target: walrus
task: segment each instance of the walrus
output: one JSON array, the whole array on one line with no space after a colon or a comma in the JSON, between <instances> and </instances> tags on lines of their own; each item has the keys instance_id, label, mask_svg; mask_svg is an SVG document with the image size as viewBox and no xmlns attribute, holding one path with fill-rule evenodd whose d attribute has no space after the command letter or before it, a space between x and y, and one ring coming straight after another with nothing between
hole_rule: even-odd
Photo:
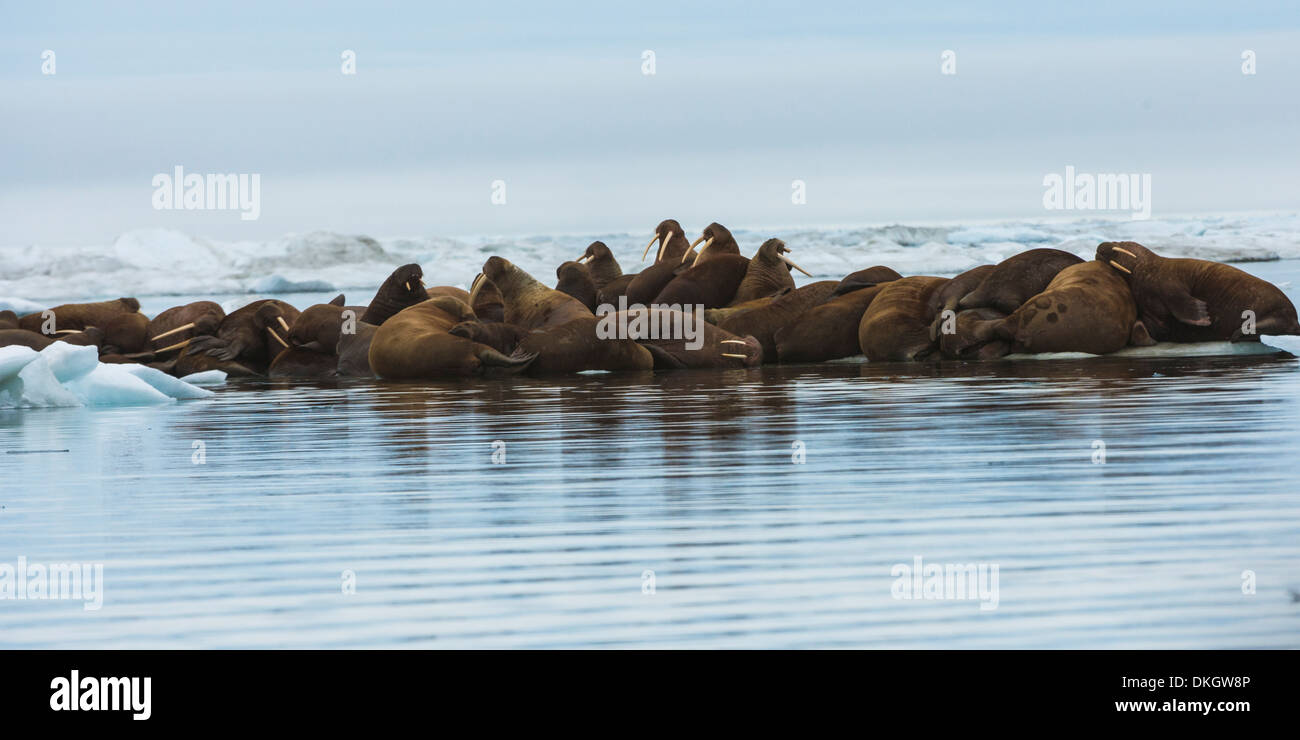
<instances>
[{"instance_id":1,"label":"walrus","mask_svg":"<svg viewBox=\"0 0 1300 740\"><path fill-rule=\"evenodd\" d=\"M48 309L54 313L54 331L79 331L91 326L104 327L112 319L124 313L138 313L140 306L139 301L134 298L123 297L110 301L74 304L64 304ZM18 321L18 328L41 333L46 321L43 310L20 317Z\"/></svg>"},{"instance_id":2,"label":"walrus","mask_svg":"<svg viewBox=\"0 0 1300 740\"><path fill-rule=\"evenodd\" d=\"M1002 339L1009 343L1009 352L1045 353L1050 352L1082 352L1101 355L1116 351L1129 344L1137 322L1137 307L1128 285L1118 273L1103 262L1089 261L1067 267L1057 274L1044 291L1032 297L1006 318L980 322L972 332L974 340Z\"/></svg>"},{"instance_id":3,"label":"walrus","mask_svg":"<svg viewBox=\"0 0 1300 740\"><path fill-rule=\"evenodd\" d=\"M937 317L933 325L939 344L940 353L947 359L980 360L993 360L1011 352L1010 341L1000 338L976 338L975 333L984 322L1003 320L1007 315L993 308L977 308L958 311L948 318ZM942 331L946 326L952 331Z\"/></svg>"},{"instance_id":4,"label":"walrus","mask_svg":"<svg viewBox=\"0 0 1300 740\"><path fill-rule=\"evenodd\" d=\"M654 263L639 273L629 284L625 293L629 304L650 304L677 274L685 271L684 257L693 252L681 226L676 220L669 219L660 223L656 228L654 237L645 248L647 254L650 247L659 241L659 248Z\"/></svg>"},{"instance_id":5,"label":"walrus","mask_svg":"<svg viewBox=\"0 0 1300 740\"><path fill-rule=\"evenodd\" d=\"M504 307L499 290L480 273L474 278L471 287L469 304L478 318L483 321L504 321Z\"/></svg>"},{"instance_id":6,"label":"walrus","mask_svg":"<svg viewBox=\"0 0 1300 740\"><path fill-rule=\"evenodd\" d=\"M614 281L624 277L620 266L610 249L601 241L594 241L586 249L577 262L585 265L592 280L599 291Z\"/></svg>"},{"instance_id":7,"label":"walrus","mask_svg":"<svg viewBox=\"0 0 1300 740\"><path fill-rule=\"evenodd\" d=\"M948 279L928 276L913 276L883 283L864 313L858 328L859 348L869 361L912 361L924 359L936 349L935 343L929 338L929 328L932 318L928 313L929 299Z\"/></svg>"},{"instance_id":8,"label":"walrus","mask_svg":"<svg viewBox=\"0 0 1300 740\"><path fill-rule=\"evenodd\" d=\"M791 323L778 330L774 336L776 358L780 363L819 362L855 356L862 352L859 337L859 325L864 314L884 285L893 281L887 280L871 286L858 288L836 295L810 309ZM839 291L842 282L834 289Z\"/></svg>"},{"instance_id":9,"label":"walrus","mask_svg":"<svg viewBox=\"0 0 1300 740\"><path fill-rule=\"evenodd\" d=\"M713 222L706 227L699 238L691 244L692 249L699 247L694 259L690 263L691 267L725 255L741 256L740 247L729 230L717 222ZM682 256L682 263L686 263L690 252Z\"/></svg>"},{"instance_id":10,"label":"walrus","mask_svg":"<svg viewBox=\"0 0 1300 740\"><path fill-rule=\"evenodd\" d=\"M270 363L288 344L283 335L298 318L299 311L287 303L274 299L263 299L250 303L227 315L214 336L200 336L188 341L189 345L182 350L182 356L201 353L223 362L237 362L259 373L264 373Z\"/></svg>"},{"instance_id":11,"label":"walrus","mask_svg":"<svg viewBox=\"0 0 1300 740\"><path fill-rule=\"evenodd\" d=\"M945 321L945 311L952 311L955 315L962 299L968 293L979 287L996 268L996 265L981 265L954 276L931 296L929 310L935 317L931 325L931 338L937 340L941 322ZM1007 312L1001 312L1004 317Z\"/></svg>"},{"instance_id":12,"label":"walrus","mask_svg":"<svg viewBox=\"0 0 1300 740\"><path fill-rule=\"evenodd\" d=\"M654 369L753 367L762 363L762 349L757 339L751 336L741 337L707 323L695 312L654 306L633 308L614 314L614 319L628 328L629 335L651 352L654 358Z\"/></svg>"},{"instance_id":13,"label":"walrus","mask_svg":"<svg viewBox=\"0 0 1300 740\"><path fill-rule=\"evenodd\" d=\"M396 269L383 283L370 303L366 312L360 320L376 325L381 325L389 318L404 309L430 299L422 280L423 272L418 264L407 264Z\"/></svg>"},{"instance_id":14,"label":"walrus","mask_svg":"<svg viewBox=\"0 0 1300 740\"><path fill-rule=\"evenodd\" d=\"M15 312L11 310L0 311L0 330L11 329L19 329L18 318Z\"/></svg>"},{"instance_id":15,"label":"walrus","mask_svg":"<svg viewBox=\"0 0 1300 740\"><path fill-rule=\"evenodd\" d=\"M41 351L56 341L54 338L23 329L10 328L12 329L0 329L0 347L13 346L22 346Z\"/></svg>"},{"instance_id":16,"label":"walrus","mask_svg":"<svg viewBox=\"0 0 1300 740\"><path fill-rule=\"evenodd\" d=\"M836 281L818 281L790 291L765 306L727 317L719 324L720 328L739 336L754 336L761 345L765 361L771 363L778 362L778 351L775 337L778 331L796 321L809 310L825 301L836 286Z\"/></svg>"},{"instance_id":17,"label":"walrus","mask_svg":"<svg viewBox=\"0 0 1300 740\"><path fill-rule=\"evenodd\" d=\"M1141 322L1154 339L1179 342L1230 341L1258 341L1261 335L1300 335L1296 308L1281 290L1272 284L1229 265L1198 259L1163 258L1136 242L1106 242L1099 245L1096 255L1098 262L1117 271L1131 289ZM1249 316L1254 318L1254 327L1249 326Z\"/></svg>"},{"instance_id":18,"label":"walrus","mask_svg":"<svg viewBox=\"0 0 1300 740\"><path fill-rule=\"evenodd\" d=\"M324 378L337 375L338 358L333 351L325 352L294 346L283 349L273 360L268 367L267 374L271 378L298 377Z\"/></svg>"},{"instance_id":19,"label":"walrus","mask_svg":"<svg viewBox=\"0 0 1300 740\"><path fill-rule=\"evenodd\" d=\"M345 297L341 294L329 303L313 305L302 311L290 327L284 338L290 346L333 355L340 336L344 330L353 329L367 309L363 306L347 306L343 304Z\"/></svg>"},{"instance_id":20,"label":"walrus","mask_svg":"<svg viewBox=\"0 0 1300 740\"><path fill-rule=\"evenodd\" d=\"M1006 314L1012 313L1031 297L1042 292L1055 276L1066 267L1083 262L1078 256L1062 250L1047 248L1036 248L1013 256L997 264L980 283L977 287L959 300L958 307L965 309L983 307L994 308Z\"/></svg>"},{"instance_id":21,"label":"walrus","mask_svg":"<svg viewBox=\"0 0 1300 740\"><path fill-rule=\"evenodd\" d=\"M782 240L773 238L766 241L750 261L745 275L732 299L732 303L738 304L776 293L786 288L793 289L795 284L790 270L795 269L811 277L810 273L797 265L786 255L790 251Z\"/></svg>"},{"instance_id":22,"label":"walrus","mask_svg":"<svg viewBox=\"0 0 1300 740\"><path fill-rule=\"evenodd\" d=\"M130 313L121 313L109 319L103 327L104 339L100 346L102 355L130 355L143 352L148 348L150 319L138 311Z\"/></svg>"},{"instance_id":23,"label":"walrus","mask_svg":"<svg viewBox=\"0 0 1300 740\"><path fill-rule=\"evenodd\" d=\"M536 356L523 353L507 356L490 347L449 333L449 329L462 322L476 318L468 304L448 296L440 296L404 309L378 327L370 344L369 361L371 369L382 379L412 379L462 376L480 374L489 368L499 368L504 371L517 372L525 368Z\"/></svg>"},{"instance_id":24,"label":"walrus","mask_svg":"<svg viewBox=\"0 0 1300 740\"><path fill-rule=\"evenodd\" d=\"M655 362L649 351L631 339L598 331L601 322L577 299L545 286L526 272L500 256L492 256L483 265L483 275L496 286L504 302L504 320L529 332L520 343L518 351L537 356L528 369L530 375L591 370L650 370Z\"/></svg>"},{"instance_id":25,"label":"walrus","mask_svg":"<svg viewBox=\"0 0 1300 740\"><path fill-rule=\"evenodd\" d=\"M341 334L335 348L337 358L336 375L344 377L375 377L369 363L369 349L375 333L379 327L358 320L354 332Z\"/></svg>"},{"instance_id":26,"label":"walrus","mask_svg":"<svg viewBox=\"0 0 1300 740\"><path fill-rule=\"evenodd\" d=\"M842 279L831 295L831 299L851 292L871 287L887 282L899 279L903 276L891 268L878 265L852 273Z\"/></svg>"},{"instance_id":27,"label":"walrus","mask_svg":"<svg viewBox=\"0 0 1300 740\"><path fill-rule=\"evenodd\" d=\"M444 286L431 286L426 288L425 292L426 298L433 298L441 296L449 296L470 304L470 293L464 289L454 286Z\"/></svg>"},{"instance_id":28,"label":"walrus","mask_svg":"<svg viewBox=\"0 0 1300 740\"><path fill-rule=\"evenodd\" d=\"M158 355L185 347L190 339L199 336L208 336L216 334L225 318L225 312L219 304L211 301L199 301L166 309L153 318L148 325L149 347Z\"/></svg>"},{"instance_id":29,"label":"walrus","mask_svg":"<svg viewBox=\"0 0 1300 740\"><path fill-rule=\"evenodd\" d=\"M702 306L706 309L721 308L731 303L749 269L750 260L738 254L722 254L702 262L698 261L672 278L652 301L654 305L684 305ZM705 256L709 251L707 247L700 253Z\"/></svg>"},{"instance_id":30,"label":"walrus","mask_svg":"<svg viewBox=\"0 0 1300 740\"><path fill-rule=\"evenodd\" d=\"M568 261L561 264L556 270L557 282L555 289L579 300L594 314L597 306L597 286L588 271L586 266L576 261Z\"/></svg>"}]
</instances>

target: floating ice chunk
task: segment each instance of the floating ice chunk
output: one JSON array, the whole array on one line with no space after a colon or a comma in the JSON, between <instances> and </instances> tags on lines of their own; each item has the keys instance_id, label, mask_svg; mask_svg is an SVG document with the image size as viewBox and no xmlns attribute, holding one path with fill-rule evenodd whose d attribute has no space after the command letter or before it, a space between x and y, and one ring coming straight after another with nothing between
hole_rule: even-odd
<instances>
[{"instance_id":1,"label":"floating ice chunk","mask_svg":"<svg viewBox=\"0 0 1300 740\"><path fill-rule=\"evenodd\" d=\"M1286 350L1260 342L1247 341L1239 342L1216 341L1215 342L1182 343L1164 342L1146 347L1126 347L1103 357L1147 358L1206 357L1223 356L1253 356L1277 354ZM1028 354L1020 353L1007 355L1004 359L1011 360L1052 360L1096 358L1104 356L1080 352L1059 352L1055 353Z\"/></svg>"},{"instance_id":2,"label":"floating ice chunk","mask_svg":"<svg viewBox=\"0 0 1300 740\"><path fill-rule=\"evenodd\" d=\"M294 281L276 273L257 280L250 286L253 293L273 293L318 292L337 290L329 281L311 279L299 281Z\"/></svg>"},{"instance_id":3,"label":"floating ice chunk","mask_svg":"<svg viewBox=\"0 0 1300 740\"><path fill-rule=\"evenodd\" d=\"M197 386L220 385L224 384L227 377L227 372L220 370L210 370L190 374L179 379L186 383Z\"/></svg>"},{"instance_id":4,"label":"floating ice chunk","mask_svg":"<svg viewBox=\"0 0 1300 740\"><path fill-rule=\"evenodd\" d=\"M212 396L213 392L196 386L151 367L135 364L123 364L116 366L147 383L156 390L174 399L191 399L206 398Z\"/></svg>"},{"instance_id":5,"label":"floating ice chunk","mask_svg":"<svg viewBox=\"0 0 1300 740\"><path fill-rule=\"evenodd\" d=\"M0 382L0 407L69 406L81 406L81 401L64 387L55 376L46 358L26 347L0 347L0 358L9 357L8 349L29 350L21 359L24 363L17 373ZM17 364L17 360L4 360L0 364L11 368Z\"/></svg>"},{"instance_id":6,"label":"floating ice chunk","mask_svg":"<svg viewBox=\"0 0 1300 740\"><path fill-rule=\"evenodd\" d=\"M98 347L73 345L62 341L57 341L44 348L40 353L58 380L65 383L86 375L95 369L98 364Z\"/></svg>"},{"instance_id":7,"label":"floating ice chunk","mask_svg":"<svg viewBox=\"0 0 1300 740\"><path fill-rule=\"evenodd\" d=\"M67 389L77 396L85 405L144 405L174 403L175 399L162 392L125 369L123 365L98 364L91 372L66 383Z\"/></svg>"},{"instance_id":8,"label":"floating ice chunk","mask_svg":"<svg viewBox=\"0 0 1300 740\"><path fill-rule=\"evenodd\" d=\"M32 349L21 345L0 346L0 383L4 382L17 376L20 371L37 357L39 353Z\"/></svg>"}]
</instances>

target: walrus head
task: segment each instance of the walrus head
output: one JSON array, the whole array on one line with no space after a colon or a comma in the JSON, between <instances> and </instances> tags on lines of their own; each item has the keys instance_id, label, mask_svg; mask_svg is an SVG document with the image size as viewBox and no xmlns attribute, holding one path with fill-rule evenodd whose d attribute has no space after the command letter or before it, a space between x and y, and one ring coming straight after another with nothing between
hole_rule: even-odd
<instances>
[{"instance_id":1,"label":"walrus head","mask_svg":"<svg viewBox=\"0 0 1300 740\"><path fill-rule=\"evenodd\" d=\"M1129 241L1125 242L1104 242L1097 247L1096 259L1127 275L1132 275L1140 262L1155 256L1149 249L1135 242Z\"/></svg>"},{"instance_id":2,"label":"walrus head","mask_svg":"<svg viewBox=\"0 0 1300 740\"><path fill-rule=\"evenodd\" d=\"M749 334L740 339L729 339L720 341L722 356L739 360L741 365L745 367L755 367L761 365L763 356L762 344L755 338Z\"/></svg>"},{"instance_id":3,"label":"walrus head","mask_svg":"<svg viewBox=\"0 0 1300 740\"><path fill-rule=\"evenodd\" d=\"M680 261L683 256L691 251L690 244L686 239L681 225L675 219L668 219L663 221L656 227L654 236L648 244L643 254L643 262L651 246L658 242L659 246L655 262L657 263L663 260L674 259Z\"/></svg>"},{"instance_id":4,"label":"walrus head","mask_svg":"<svg viewBox=\"0 0 1300 740\"><path fill-rule=\"evenodd\" d=\"M539 289L544 290L550 290L526 272L501 256L492 256L484 264L482 271L483 276L494 285L504 299L520 296L526 292Z\"/></svg>"},{"instance_id":5,"label":"walrus head","mask_svg":"<svg viewBox=\"0 0 1300 740\"><path fill-rule=\"evenodd\" d=\"M290 326L285 320L283 306L277 301L268 301L258 308L253 318L253 325L266 337L266 344L269 355L273 357L281 351L290 347L285 337L290 331Z\"/></svg>"},{"instance_id":6,"label":"walrus head","mask_svg":"<svg viewBox=\"0 0 1300 740\"><path fill-rule=\"evenodd\" d=\"M361 320L376 325L380 325L389 318L405 308L422 302L428 298L422 278L423 272L418 264L407 264L396 269L382 284Z\"/></svg>"},{"instance_id":7,"label":"walrus head","mask_svg":"<svg viewBox=\"0 0 1300 740\"><path fill-rule=\"evenodd\" d=\"M593 280L598 288L602 287L623 274L621 268L611 250L602 241L595 241L589 245L577 262L582 263L588 268Z\"/></svg>"},{"instance_id":8,"label":"walrus head","mask_svg":"<svg viewBox=\"0 0 1300 740\"><path fill-rule=\"evenodd\" d=\"M700 245L697 255L690 265L693 266L714 257L725 254L740 255L740 248L729 230L717 222L713 222L705 228L700 237L691 245L692 249ZM684 263L690 253L689 249L682 257Z\"/></svg>"}]
</instances>

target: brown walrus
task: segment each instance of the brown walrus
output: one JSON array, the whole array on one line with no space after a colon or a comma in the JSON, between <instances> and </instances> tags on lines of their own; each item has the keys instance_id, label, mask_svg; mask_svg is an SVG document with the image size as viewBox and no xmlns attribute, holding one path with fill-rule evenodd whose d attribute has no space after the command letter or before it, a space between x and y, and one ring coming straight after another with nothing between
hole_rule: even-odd
<instances>
[{"instance_id":1,"label":"brown walrus","mask_svg":"<svg viewBox=\"0 0 1300 740\"><path fill-rule=\"evenodd\" d=\"M780 329L774 336L777 358L781 363L819 362L855 356L862 352L859 339L859 327L862 317L883 286L892 280L884 280L874 285L853 289L835 296L813 307L792 323ZM886 273L878 277L887 277Z\"/></svg>"},{"instance_id":2,"label":"brown walrus","mask_svg":"<svg viewBox=\"0 0 1300 740\"><path fill-rule=\"evenodd\" d=\"M597 299L598 289L586 266L576 261L568 261L561 264L556 270L557 282L555 289L574 297L594 313L598 304Z\"/></svg>"},{"instance_id":3,"label":"brown walrus","mask_svg":"<svg viewBox=\"0 0 1300 740\"><path fill-rule=\"evenodd\" d=\"M532 361L533 356L521 353L509 357L490 347L449 333L452 326L475 318L471 308L463 302L447 296L440 296L404 309L378 327L370 344L369 365L380 378L397 379L435 378L481 374L489 367L517 373Z\"/></svg>"},{"instance_id":4,"label":"brown walrus","mask_svg":"<svg viewBox=\"0 0 1300 740\"><path fill-rule=\"evenodd\" d=\"M602 326L595 316L573 297L547 287L504 258L493 256L483 265L483 273L498 289L504 302L504 321L530 332L519 344L519 351L538 355L529 368L529 374L541 374L590 370L623 370L652 369L654 362L650 352L629 338L608 334L598 335L598 327Z\"/></svg>"},{"instance_id":5,"label":"brown walrus","mask_svg":"<svg viewBox=\"0 0 1300 740\"><path fill-rule=\"evenodd\" d=\"M754 336L762 347L764 360L770 363L778 362L776 335L783 328L794 323L810 310L824 302L837 285L836 281L818 281L787 292L765 306L730 316L722 320L719 327L738 336Z\"/></svg>"},{"instance_id":6,"label":"brown walrus","mask_svg":"<svg viewBox=\"0 0 1300 740\"><path fill-rule=\"evenodd\" d=\"M138 313L140 305L138 299L125 297L109 301L60 305L47 310L53 312L53 332L66 331L79 331L91 326L104 328L110 320L124 313ZM33 313L18 318L18 328L40 333L47 327L44 310Z\"/></svg>"},{"instance_id":7,"label":"brown walrus","mask_svg":"<svg viewBox=\"0 0 1300 740\"><path fill-rule=\"evenodd\" d=\"M451 328L449 333L492 347L507 355L512 354L517 348L528 332L520 327L503 322L487 322L477 319L470 321L464 321Z\"/></svg>"},{"instance_id":8,"label":"brown walrus","mask_svg":"<svg viewBox=\"0 0 1300 740\"><path fill-rule=\"evenodd\" d=\"M946 278L926 276L914 276L888 282L883 284L864 313L858 331L860 349L869 361L912 361L926 358L937 348L929 336L929 328L932 318L928 313L930 296L946 282Z\"/></svg>"},{"instance_id":9,"label":"brown walrus","mask_svg":"<svg viewBox=\"0 0 1300 740\"><path fill-rule=\"evenodd\" d=\"M590 276L598 291L624 276L620 266L610 249L601 241L595 241L588 246L581 257L577 261L587 267Z\"/></svg>"},{"instance_id":10,"label":"brown walrus","mask_svg":"<svg viewBox=\"0 0 1300 740\"><path fill-rule=\"evenodd\" d=\"M1078 256L1061 250L1048 248L1036 248L1013 256L997 264L975 288L959 300L958 307L964 309L983 307L991 307L1007 314L1012 313L1031 297L1043 291L1055 276L1066 267L1083 262Z\"/></svg>"},{"instance_id":11,"label":"brown walrus","mask_svg":"<svg viewBox=\"0 0 1300 740\"><path fill-rule=\"evenodd\" d=\"M19 329L18 318L15 312L11 310L0 311L0 330L11 329Z\"/></svg>"},{"instance_id":12,"label":"brown walrus","mask_svg":"<svg viewBox=\"0 0 1300 740\"><path fill-rule=\"evenodd\" d=\"M690 262L691 266L699 265L713 259L727 255L740 256L741 252L740 247L729 230L717 222L713 222L704 229L701 235L690 247L699 247L694 259ZM689 253L682 258L683 264L687 262Z\"/></svg>"},{"instance_id":13,"label":"brown walrus","mask_svg":"<svg viewBox=\"0 0 1300 740\"><path fill-rule=\"evenodd\" d=\"M640 272L629 284L625 293L629 304L650 304L677 274L685 271L684 258L693 252L681 226L676 220L668 219L660 223L656 228L654 237L647 246L646 251L658 241L659 245L655 263Z\"/></svg>"},{"instance_id":14,"label":"brown walrus","mask_svg":"<svg viewBox=\"0 0 1300 740\"><path fill-rule=\"evenodd\" d=\"M264 373L273 358L289 345L284 337L300 312L288 303L274 299L262 299L251 303L227 315L214 336L200 336L188 341L189 345L182 350L182 357L194 354L204 354L221 362L236 362L258 373Z\"/></svg>"},{"instance_id":15,"label":"brown walrus","mask_svg":"<svg viewBox=\"0 0 1300 740\"><path fill-rule=\"evenodd\" d=\"M779 297L791 291L787 290L781 293L756 299L743 303L705 310L704 315L705 320L715 325L719 325L729 317L769 305Z\"/></svg>"},{"instance_id":16,"label":"brown walrus","mask_svg":"<svg viewBox=\"0 0 1300 740\"><path fill-rule=\"evenodd\" d=\"M166 309L151 320L148 328L150 349L157 354L162 354L183 348L193 337L215 335L225 318L226 314L220 305L211 301L199 301Z\"/></svg>"},{"instance_id":17,"label":"brown walrus","mask_svg":"<svg viewBox=\"0 0 1300 740\"><path fill-rule=\"evenodd\" d=\"M1204 260L1164 258L1135 242L1104 242L1097 248L1097 261L1119 272L1130 288L1143 324L1154 339L1182 342L1259 340L1260 335L1300 335L1295 306L1280 289L1268 282L1229 265ZM1249 325L1252 315L1254 326Z\"/></svg>"},{"instance_id":18,"label":"brown walrus","mask_svg":"<svg viewBox=\"0 0 1300 740\"><path fill-rule=\"evenodd\" d=\"M1117 272L1102 262L1090 261L1068 267L1059 272L1043 292L1032 297L1006 318L982 322L972 331L975 340L1003 339L1009 343L1011 352L1045 353L1050 352L1077 352L1105 354L1121 349L1130 343L1137 321L1137 307L1127 284ZM1145 336L1145 331L1138 329L1140 335Z\"/></svg>"},{"instance_id":19,"label":"brown walrus","mask_svg":"<svg viewBox=\"0 0 1300 740\"><path fill-rule=\"evenodd\" d=\"M684 311L655 306L634 308L614 314L615 320L626 326L630 336L651 352L654 358L654 369L752 367L762 363L762 349L758 341L752 336L741 337L704 322L702 316L694 311Z\"/></svg>"},{"instance_id":20,"label":"brown walrus","mask_svg":"<svg viewBox=\"0 0 1300 740\"><path fill-rule=\"evenodd\" d=\"M834 298L855 291L875 286L887 282L899 279L903 276L891 268L877 265L850 274L841 280L830 296Z\"/></svg>"},{"instance_id":21,"label":"brown walrus","mask_svg":"<svg viewBox=\"0 0 1300 740\"><path fill-rule=\"evenodd\" d=\"M442 285L444 286L431 286L426 288L425 293L427 298L433 298L441 296L449 296L470 304L470 293L464 289L454 286Z\"/></svg>"},{"instance_id":22,"label":"brown walrus","mask_svg":"<svg viewBox=\"0 0 1300 740\"><path fill-rule=\"evenodd\" d=\"M337 360L336 372L339 377L375 377L369 363L369 349L378 327L358 320L353 333L341 333L335 349Z\"/></svg>"},{"instance_id":23,"label":"brown walrus","mask_svg":"<svg viewBox=\"0 0 1300 740\"><path fill-rule=\"evenodd\" d=\"M504 308L502 299L499 291L494 284L480 273L474 279L471 286L469 305L480 320L497 322L504 321Z\"/></svg>"},{"instance_id":24,"label":"brown walrus","mask_svg":"<svg viewBox=\"0 0 1300 740\"><path fill-rule=\"evenodd\" d=\"M750 260L740 255L724 254L695 264L674 277L653 300L654 305L702 306L706 309L720 308L731 304L749 268ZM700 254L707 254L707 249Z\"/></svg>"},{"instance_id":25,"label":"brown walrus","mask_svg":"<svg viewBox=\"0 0 1300 740\"><path fill-rule=\"evenodd\" d=\"M381 325L389 318L407 307L423 302L429 298L422 280L423 272L418 264L407 264L396 269L383 283L370 303L366 312L360 320L376 325Z\"/></svg>"},{"instance_id":26,"label":"brown walrus","mask_svg":"<svg viewBox=\"0 0 1300 740\"><path fill-rule=\"evenodd\" d=\"M0 347L13 346L24 346L39 351L44 349L56 341L54 338L23 329L0 329Z\"/></svg>"},{"instance_id":27,"label":"brown walrus","mask_svg":"<svg viewBox=\"0 0 1300 740\"><path fill-rule=\"evenodd\" d=\"M811 274L794 263L787 255L790 251L782 240L774 238L766 240L750 261L745 276L741 281L732 300L733 305L743 303L765 296L772 295L786 289L793 289L795 284L790 270L795 269L811 277Z\"/></svg>"},{"instance_id":28,"label":"brown walrus","mask_svg":"<svg viewBox=\"0 0 1300 740\"><path fill-rule=\"evenodd\" d=\"M100 347L101 354L130 355L143 352L148 349L150 320L144 314L137 311L132 313L121 313L111 318L104 326L104 339Z\"/></svg>"},{"instance_id":29,"label":"brown walrus","mask_svg":"<svg viewBox=\"0 0 1300 740\"><path fill-rule=\"evenodd\" d=\"M367 309L363 306L347 306L343 304L345 297L340 295L328 304L316 304L302 311L290 327L285 338L290 346L333 355L341 334L346 330L353 329Z\"/></svg>"}]
</instances>

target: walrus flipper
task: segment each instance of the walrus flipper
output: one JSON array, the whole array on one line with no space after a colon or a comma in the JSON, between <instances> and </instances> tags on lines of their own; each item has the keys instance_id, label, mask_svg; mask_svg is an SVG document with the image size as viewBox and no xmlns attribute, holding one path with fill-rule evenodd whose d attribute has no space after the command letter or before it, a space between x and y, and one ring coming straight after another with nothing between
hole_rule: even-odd
<instances>
[{"instance_id":1,"label":"walrus flipper","mask_svg":"<svg viewBox=\"0 0 1300 740\"><path fill-rule=\"evenodd\" d=\"M1169 295L1164 296L1166 305L1172 315L1180 322L1195 326L1210 326L1212 322L1206 302L1196 298L1188 293Z\"/></svg>"},{"instance_id":2,"label":"walrus flipper","mask_svg":"<svg viewBox=\"0 0 1300 740\"><path fill-rule=\"evenodd\" d=\"M662 347L651 343L645 343L641 345L647 349L654 358L654 370L663 370L686 369L687 365Z\"/></svg>"},{"instance_id":3,"label":"walrus flipper","mask_svg":"<svg viewBox=\"0 0 1300 740\"><path fill-rule=\"evenodd\" d=\"M487 367L507 368L512 372L520 371L526 368L538 356L538 352L528 352L518 349L508 356L492 348L485 345L477 354L478 359Z\"/></svg>"}]
</instances>

